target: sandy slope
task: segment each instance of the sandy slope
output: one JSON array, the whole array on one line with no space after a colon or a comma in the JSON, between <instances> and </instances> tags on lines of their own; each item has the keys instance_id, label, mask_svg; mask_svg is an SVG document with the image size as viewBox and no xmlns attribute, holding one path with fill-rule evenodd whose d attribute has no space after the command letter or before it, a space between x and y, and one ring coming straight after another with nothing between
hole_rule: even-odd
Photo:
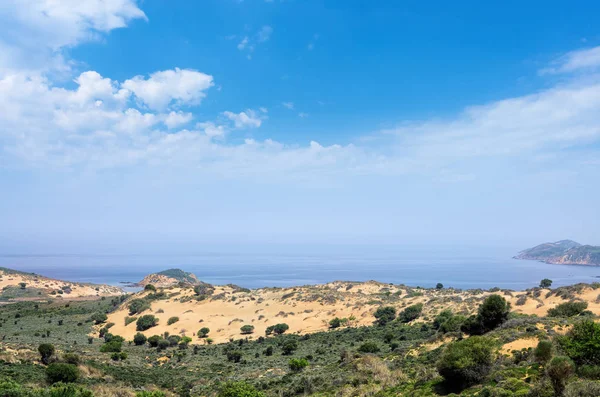
<instances>
[{"instance_id":1,"label":"sandy slope","mask_svg":"<svg viewBox=\"0 0 600 397\"><path fill-rule=\"evenodd\" d=\"M54 298L68 299L89 297L122 295L124 293L120 288L107 285L100 285L70 282L52 279L37 275L33 275L17 273L10 273L0 270L0 291L6 288L20 288L20 283L25 283L26 290L38 290L46 295L50 295ZM63 292L62 294L58 293L59 290Z\"/></svg>"},{"instance_id":2,"label":"sandy slope","mask_svg":"<svg viewBox=\"0 0 600 397\"><path fill-rule=\"evenodd\" d=\"M153 301L150 309L141 314L153 314L160 320L158 325L144 332L148 336L164 333L186 335L193 338L193 343L203 343L195 334L202 327L208 327L211 331L209 335L216 343L225 342L232 338L238 339L245 336L239 331L242 325L249 324L255 326L254 338L265 334L265 329L270 325L285 323L289 325L289 333L309 333L326 330L329 321L335 317L355 318L349 326L371 325L374 320L373 313L381 305L391 305L399 310L416 303L424 303L424 315L418 321L430 320L443 309L450 309L456 313L473 314L483 299L492 293L485 291L426 290L373 282L360 283L334 282L329 284L288 288L270 288L258 289L247 292L236 292L233 288L225 286L216 287L213 297L203 301L197 301L191 288L175 288L165 289L169 299ZM566 301L557 296L545 297L549 290L541 290L537 299L531 293L524 305L516 305L520 292L496 292L510 301L515 312L544 316L548 309ZM125 326L125 318L129 316L126 301L120 309L109 315L109 321L115 324L111 329L111 333L120 335L131 340L137 331L135 321ZM600 304L595 302L600 291L588 288L576 296L589 302L589 309L600 315ZM168 319L174 316L179 317L179 321L167 326ZM146 296L145 292L137 293L136 298Z\"/></svg>"}]
</instances>

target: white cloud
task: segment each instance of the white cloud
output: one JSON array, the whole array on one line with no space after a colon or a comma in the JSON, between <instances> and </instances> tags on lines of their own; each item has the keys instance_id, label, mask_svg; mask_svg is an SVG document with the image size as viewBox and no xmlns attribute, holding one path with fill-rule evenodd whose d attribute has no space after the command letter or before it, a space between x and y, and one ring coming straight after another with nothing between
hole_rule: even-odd
<instances>
[{"instance_id":1,"label":"white cloud","mask_svg":"<svg viewBox=\"0 0 600 397\"><path fill-rule=\"evenodd\" d=\"M267 25L265 25L255 34L250 37L245 35L237 45L237 49L241 51L247 52L246 58L249 60L253 59L251 53L254 52L255 48L259 45L269 40L273 32L273 28ZM237 36L231 36L234 38Z\"/></svg>"},{"instance_id":2,"label":"white cloud","mask_svg":"<svg viewBox=\"0 0 600 397\"><path fill-rule=\"evenodd\" d=\"M228 111L223 112L223 115L234 123L235 128L239 129L244 128L256 128L261 126L262 122L261 118L257 116L256 112L250 109L239 113L235 113Z\"/></svg>"},{"instance_id":3,"label":"white cloud","mask_svg":"<svg viewBox=\"0 0 600 397\"><path fill-rule=\"evenodd\" d=\"M34 71L45 70L64 70L69 68L68 62L62 58L61 50L66 47L71 47L83 42L97 39L99 35L115 29L125 27L132 19L146 19L145 14L137 6L135 0L26 0L3 0L0 6L0 23L3 27L0 31L0 50L5 56L0 55L0 75L17 69Z\"/></svg>"},{"instance_id":4,"label":"white cloud","mask_svg":"<svg viewBox=\"0 0 600 397\"><path fill-rule=\"evenodd\" d=\"M570 73L578 71L582 71L600 68L600 46L592 48L579 50L570 52L559 58L549 67L540 70L540 74Z\"/></svg>"},{"instance_id":5,"label":"white cloud","mask_svg":"<svg viewBox=\"0 0 600 397\"><path fill-rule=\"evenodd\" d=\"M308 117L308 113L302 112L301 112L297 115L301 118L305 118Z\"/></svg>"},{"instance_id":6,"label":"white cloud","mask_svg":"<svg viewBox=\"0 0 600 397\"><path fill-rule=\"evenodd\" d=\"M261 28L257 34L257 41L260 42L265 42L269 40L273 32L273 28L270 26L266 25Z\"/></svg>"},{"instance_id":7,"label":"white cloud","mask_svg":"<svg viewBox=\"0 0 600 397\"><path fill-rule=\"evenodd\" d=\"M180 111L176 112L172 111L165 117L164 121L165 125L170 129L176 128L188 123L193 119L193 115L191 113L187 113Z\"/></svg>"},{"instance_id":8,"label":"white cloud","mask_svg":"<svg viewBox=\"0 0 600 397\"><path fill-rule=\"evenodd\" d=\"M282 105L286 108L290 110L293 110L294 108L294 103L292 102L283 102Z\"/></svg>"},{"instance_id":9,"label":"white cloud","mask_svg":"<svg viewBox=\"0 0 600 397\"><path fill-rule=\"evenodd\" d=\"M238 50L244 50L248 44L249 40L249 38L247 36L242 39L242 40L237 46Z\"/></svg>"},{"instance_id":10,"label":"white cloud","mask_svg":"<svg viewBox=\"0 0 600 397\"><path fill-rule=\"evenodd\" d=\"M209 75L193 70L176 68L173 70L169 70L152 73L147 80L142 76L137 76L124 82L122 87L134 93L136 97L153 110L162 110L167 108L170 104L181 105L197 105L206 96L205 91L213 86L213 77Z\"/></svg>"},{"instance_id":11,"label":"white cloud","mask_svg":"<svg viewBox=\"0 0 600 397\"><path fill-rule=\"evenodd\" d=\"M218 125L213 122L202 122L196 124L196 128L200 130L210 137L223 137L228 131L225 125Z\"/></svg>"}]
</instances>

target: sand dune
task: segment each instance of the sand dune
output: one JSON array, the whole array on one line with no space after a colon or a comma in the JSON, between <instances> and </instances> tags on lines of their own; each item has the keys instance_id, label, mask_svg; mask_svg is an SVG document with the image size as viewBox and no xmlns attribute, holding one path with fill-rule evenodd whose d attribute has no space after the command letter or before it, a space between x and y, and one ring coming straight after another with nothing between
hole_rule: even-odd
<instances>
[{"instance_id":1,"label":"sand dune","mask_svg":"<svg viewBox=\"0 0 600 397\"><path fill-rule=\"evenodd\" d=\"M59 299L69 299L93 297L122 295L124 293L120 288L107 285L101 285L63 281L49 278L37 275L8 271L0 269L0 289L5 293L9 291L16 291L15 295L20 295L14 300L24 300L40 298L46 298L49 296Z\"/></svg>"},{"instance_id":2,"label":"sand dune","mask_svg":"<svg viewBox=\"0 0 600 397\"><path fill-rule=\"evenodd\" d=\"M217 286L212 297L198 302L192 288L171 288L162 290L167 293L167 299L152 301L151 308L140 314L154 314L159 320L158 325L142 333L148 336L168 332L192 337L194 343L204 343L196 334L201 327L211 328L209 336L216 343L226 342L231 338L238 339L244 337L254 338L265 335L266 327L279 323L289 324L289 333L305 334L326 330L330 320L336 317L350 319L348 326L371 325L375 319L372 313L382 305L393 306L399 310L417 303L424 303L423 315L417 321L430 321L436 314L445 309L466 315L474 313L482 300L493 292L478 290L462 291L451 289L422 289L386 284L372 281L363 283L335 282L322 285L287 288L266 288L242 292L230 286ZM554 295L546 297L551 290L539 290L535 295L532 291L526 292L499 291L494 292L503 296L511 303L514 312L544 316L549 309L567 300ZM125 325L125 319L130 316L127 306L129 299L116 311L110 314L108 321L115 324L109 331L131 340L137 331L135 321ZM595 302L600 291L587 286L573 298L588 301L590 311L600 315L600 303ZM241 335L240 327L247 324L255 326L254 333L249 335ZM170 325L166 323L170 317L179 317L178 321ZM140 292L132 298L141 298L149 292ZM518 300L523 295L527 296L525 302Z\"/></svg>"}]
</instances>

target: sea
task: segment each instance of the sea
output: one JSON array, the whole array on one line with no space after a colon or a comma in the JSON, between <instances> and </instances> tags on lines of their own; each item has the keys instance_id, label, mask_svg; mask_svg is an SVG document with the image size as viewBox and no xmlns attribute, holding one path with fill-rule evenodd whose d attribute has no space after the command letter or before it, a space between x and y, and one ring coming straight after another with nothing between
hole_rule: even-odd
<instances>
[{"instance_id":1,"label":"sea","mask_svg":"<svg viewBox=\"0 0 600 397\"><path fill-rule=\"evenodd\" d=\"M248 288L297 286L324 283L337 280L352 281L366 281L370 280L411 286L432 287L441 282L445 287L467 289L500 287L504 289L521 290L537 286L542 278L553 279L553 287L578 283L600 282L600 267L553 265L535 261L511 259L516 251L507 249L481 250L420 247L422 248L378 247L366 249L358 247L338 247L334 249L263 249L244 252L210 251L181 254L116 254L112 253L76 254L0 254L0 266L69 281L95 283L123 286L140 280L147 274L171 268L178 268L196 274L200 280L213 284L226 284L231 283Z\"/></svg>"}]
</instances>

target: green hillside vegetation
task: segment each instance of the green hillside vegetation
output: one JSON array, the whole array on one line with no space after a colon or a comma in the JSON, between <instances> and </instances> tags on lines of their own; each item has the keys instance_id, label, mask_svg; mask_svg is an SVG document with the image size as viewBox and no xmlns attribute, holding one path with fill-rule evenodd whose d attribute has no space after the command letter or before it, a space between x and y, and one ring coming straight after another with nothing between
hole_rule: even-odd
<instances>
[{"instance_id":1,"label":"green hillside vegetation","mask_svg":"<svg viewBox=\"0 0 600 397\"><path fill-rule=\"evenodd\" d=\"M600 246L582 245L576 242L569 240L562 240L554 243L546 243L520 252L515 258L520 259L540 260L549 263L560 264L600 265Z\"/></svg>"},{"instance_id":2,"label":"green hillside vegetation","mask_svg":"<svg viewBox=\"0 0 600 397\"><path fill-rule=\"evenodd\" d=\"M269 336L244 334L226 344L214 345L207 341L210 330L200 325L188 334L195 334L202 328L203 341L194 346L185 335L160 334L147 338L139 333L131 342L110 333L111 323L104 323L104 315L123 303L125 297L87 301L52 303L21 302L0 307L0 396L187 396L273 397L278 396L474 396L484 397L537 396L595 396L600 387L600 325L593 322L591 313L577 310L577 316L564 309L565 316L543 317L520 315L509 311L510 307L501 295L492 295L482 302L475 316L444 310L432 318L422 316L419 306L397 314L385 307L380 308L377 325L339 328L303 336L272 330ZM502 354L504 344L525 338L539 339L539 346ZM95 327L102 327L102 338L88 336Z\"/></svg>"},{"instance_id":3,"label":"green hillside vegetation","mask_svg":"<svg viewBox=\"0 0 600 397\"><path fill-rule=\"evenodd\" d=\"M198 280L194 274L189 272L186 272L180 269L169 269L156 273L156 274L176 279L178 281L183 283L194 284L198 282Z\"/></svg>"}]
</instances>

